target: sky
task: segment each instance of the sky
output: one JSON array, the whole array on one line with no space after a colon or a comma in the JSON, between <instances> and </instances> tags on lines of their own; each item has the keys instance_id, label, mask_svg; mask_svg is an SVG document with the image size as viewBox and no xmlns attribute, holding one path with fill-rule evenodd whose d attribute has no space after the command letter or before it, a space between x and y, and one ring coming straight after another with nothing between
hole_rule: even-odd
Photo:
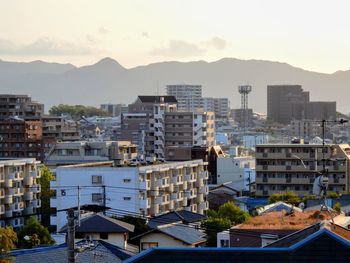
<instances>
[{"instance_id":1,"label":"sky","mask_svg":"<svg viewBox=\"0 0 350 263\"><path fill-rule=\"evenodd\" d=\"M109 0L33 0L29 1L17 0L0 0L0 59L11 61L23 61L42 60L51 62L70 63L78 66L95 63L103 57L111 57L127 68L156 62L173 60L182 61L191 61L196 60L215 61L225 57L232 57L240 59L260 59L284 62L309 70L327 73L350 69L350 1L296 0L214 0L210 1L202 0Z\"/></svg>"}]
</instances>

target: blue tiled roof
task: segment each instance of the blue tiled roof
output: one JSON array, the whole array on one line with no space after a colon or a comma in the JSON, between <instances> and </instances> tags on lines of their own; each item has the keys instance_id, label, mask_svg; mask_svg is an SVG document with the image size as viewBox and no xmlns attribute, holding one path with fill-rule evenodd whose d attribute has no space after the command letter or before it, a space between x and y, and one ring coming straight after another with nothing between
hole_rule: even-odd
<instances>
[{"instance_id":1,"label":"blue tiled roof","mask_svg":"<svg viewBox=\"0 0 350 263\"><path fill-rule=\"evenodd\" d=\"M184 243L191 244L201 243L206 241L205 234L202 232L193 228L182 224L177 224L179 225L174 225L165 227L161 227L157 229L159 231L175 238L184 242Z\"/></svg>"}]
</instances>

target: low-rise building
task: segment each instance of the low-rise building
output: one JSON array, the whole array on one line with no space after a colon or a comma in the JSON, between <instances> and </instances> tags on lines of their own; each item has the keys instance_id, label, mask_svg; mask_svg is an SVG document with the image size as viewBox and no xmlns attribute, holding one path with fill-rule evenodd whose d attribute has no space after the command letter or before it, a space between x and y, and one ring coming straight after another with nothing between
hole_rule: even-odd
<instances>
[{"instance_id":1,"label":"low-rise building","mask_svg":"<svg viewBox=\"0 0 350 263\"><path fill-rule=\"evenodd\" d=\"M168 163L131 167L115 167L112 162L92 163L58 167L56 170L56 181L51 182L52 188L56 190L56 195L51 200L51 207L57 209L57 215L51 217L51 224L56 225L59 230L66 222L66 214L60 210L77 206L79 192L81 205L88 204L97 204L104 205L131 215L155 216L172 211L185 210L202 214L209 208L206 199L208 193L207 178L208 180L207 164L201 160L193 160L189 161Z\"/></svg>"},{"instance_id":2,"label":"low-rise building","mask_svg":"<svg viewBox=\"0 0 350 263\"><path fill-rule=\"evenodd\" d=\"M0 227L7 225L13 226L15 228L19 228L23 226L25 217L32 215L36 215L40 211L41 203L40 196L41 190L41 186L39 182L40 175L40 171L38 167L39 162L32 158L26 159L14 159L0 160Z\"/></svg>"},{"instance_id":3,"label":"low-rise building","mask_svg":"<svg viewBox=\"0 0 350 263\"><path fill-rule=\"evenodd\" d=\"M55 167L63 165L69 165L92 162L106 161L113 160L116 164L120 165L124 165L125 162L133 159L137 157L137 151L136 146L127 141L76 141L74 142L59 142L52 146L45 159L45 164L51 167Z\"/></svg>"}]
</instances>

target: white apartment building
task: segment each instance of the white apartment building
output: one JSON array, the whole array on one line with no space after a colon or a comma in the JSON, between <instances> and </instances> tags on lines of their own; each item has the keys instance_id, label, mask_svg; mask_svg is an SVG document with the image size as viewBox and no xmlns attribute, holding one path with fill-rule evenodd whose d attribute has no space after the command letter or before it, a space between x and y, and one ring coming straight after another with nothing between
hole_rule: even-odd
<instances>
[{"instance_id":1,"label":"white apartment building","mask_svg":"<svg viewBox=\"0 0 350 263\"><path fill-rule=\"evenodd\" d=\"M26 159L16 159L0 160L0 227L4 227L6 225L12 225L15 229L24 225L24 215L30 215L38 213L41 206L41 202L40 197L41 187L39 183L40 173L38 166L39 162L34 158L30 158Z\"/></svg>"},{"instance_id":2,"label":"white apartment building","mask_svg":"<svg viewBox=\"0 0 350 263\"><path fill-rule=\"evenodd\" d=\"M190 111L203 110L202 91L202 87L203 86L199 85L177 84L179 85L167 85L166 87L167 95L170 96L175 96L177 100L177 107L179 111Z\"/></svg>"},{"instance_id":3,"label":"white apartment building","mask_svg":"<svg viewBox=\"0 0 350 263\"><path fill-rule=\"evenodd\" d=\"M58 167L56 171L56 181L51 181L51 187L56 190L56 197L51 199L51 207L57 210L65 209L78 206L78 185L80 194L80 204L95 204L104 205L125 213L133 215L155 216L172 211L180 210L184 209L190 211L202 214L209 208L206 199L208 192L207 181L208 177L207 164L201 160L193 160L189 161L168 163L135 167L115 167L112 162L95 163L76 165ZM51 224L56 225L58 231L66 222L66 212L57 212L57 215L51 217Z\"/></svg>"},{"instance_id":4,"label":"white apartment building","mask_svg":"<svg viewBox=\"0 0 350 263\"><path fill-rule=\"evenodd\" d=\"M219 157L217 160L217 184L222 184L226 183L231 182L235 189L239 191L249 191L249 181L254 183L255 179L255 158L251 156L244 156L242 157Z\"/></svg>"}]
</instances>

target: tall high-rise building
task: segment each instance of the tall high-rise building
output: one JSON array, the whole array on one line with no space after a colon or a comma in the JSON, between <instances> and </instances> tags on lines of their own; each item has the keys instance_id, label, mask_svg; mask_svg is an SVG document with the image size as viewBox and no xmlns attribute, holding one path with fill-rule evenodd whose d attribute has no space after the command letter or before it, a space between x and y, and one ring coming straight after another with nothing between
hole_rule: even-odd
<instances>
[{"instance_id":1,"label":"tall high-rise building","mask_svg":"<svg viewBox=\"0 0 350 263\"><path fill-rule=\"evenodd\" d=\"M204 97L203 100L203 108L205 112L214 112L215 114L215 118L216 120L221 119L227 119L227 118L229 114L229 102L228 98L218 98L208 97Z\"/></svg>"},{"instance_id":2,"label":"tall high-rise building","mask_svg":"<svg viewBox=\"0 0 350 263\"><path fill-rule=\"evenodd\" d=\"M203 110L202 85L177 84L179 85L167 85L166 87L167 95L169 96L173 96L176 98L178 105L178 110L181 111L190 111Z\"/></svg>"},{"instance_id":3,"label":"tall high-rise building","mask_svg":"<svg viewBox=\"0 0 350 263\"><path fill-rule=\"evenodd\" d=\"M301 120L305 119L314 120L334 120L336 117L336 102L310 102L309 97L309 92L305 92L300 85L269 85L267 88L267 116L269 120L286 124L293 120Z\"/></svg>"}]
</instances>

